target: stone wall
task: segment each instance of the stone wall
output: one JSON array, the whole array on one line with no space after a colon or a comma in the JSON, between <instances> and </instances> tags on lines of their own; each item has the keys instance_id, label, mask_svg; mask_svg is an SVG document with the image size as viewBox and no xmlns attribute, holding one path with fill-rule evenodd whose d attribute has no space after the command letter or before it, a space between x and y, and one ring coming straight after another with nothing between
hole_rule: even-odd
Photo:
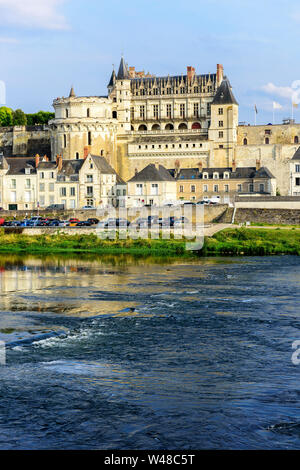
<instances>
[{"instance_id":1,"label":"stone wall","mask_svg":"<svg viewBox=\"0 0 300 470\"><path fill-rule=\"evenodd\" d=\"M236 210L234 222L235 224L240 223L250 222L254 223L279 224L296 225L300 224L300 210L278 209L261 209L239 208Z\"/></svg>"},{"instance_id":2,"label":"stone wall","mask_svg":"<svg viewBox=\"0 0 300 470\"><path fill-rule=\"evenodd\" d=\"M51 159L50 133L47 126L40 125L38 126L20 126L0 128L0 152L3 152L4 156L8 157L15 156L23 156L34 157L38 152L41 156L46 155Z\"/></svg>"}]
</instances>

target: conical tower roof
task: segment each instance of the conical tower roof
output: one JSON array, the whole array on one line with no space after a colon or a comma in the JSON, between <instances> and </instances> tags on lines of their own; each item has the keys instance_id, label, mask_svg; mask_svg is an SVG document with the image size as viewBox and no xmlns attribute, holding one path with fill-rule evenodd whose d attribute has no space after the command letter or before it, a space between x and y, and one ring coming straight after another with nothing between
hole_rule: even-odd
<instances>
[{"instance_id":1,"label":"conical tower roof","mask_svg":"<svg viewBox=\"0 0 300 470\"><path fill-rule=\"evenodd\" d=\"M115 83L116 79L116 77L115 70L113 69L111 77L109 82L108 87L113 87Z\"/></svg>"},{"instance_id":2,"label":"conical tower roof","mask_svg":"<svg viewBox=\"0 0 300 470\"><path fill-rule=\"evenodd\" d=\"M72 85L70 92L69 97L76 97L73 86Z\"/></svg>"},{"instance_id":3,"label":"conical tower roof","mask_svg":"<svg viewBox=\"0 0 300 470\"><path fill-rule=\"evenodd\" d=\"M123 79L130 79L130 77L123 57L122 56L118 72L117 78L118 80Z\"/></svg>"},{"instance_id":4,"label":"conical tower roof","mask_svg":"<svg viewBox=\"0 0 300 470\"><path fill-rule=\"evenodd\" d=\"M219 87L215 96L212 102L212 104L217 104L221 105L226 104L234 104L238 105L238 104L233 94L231 86L229 81L226 77L224 79Z\"/></svg>"}]
</instances>

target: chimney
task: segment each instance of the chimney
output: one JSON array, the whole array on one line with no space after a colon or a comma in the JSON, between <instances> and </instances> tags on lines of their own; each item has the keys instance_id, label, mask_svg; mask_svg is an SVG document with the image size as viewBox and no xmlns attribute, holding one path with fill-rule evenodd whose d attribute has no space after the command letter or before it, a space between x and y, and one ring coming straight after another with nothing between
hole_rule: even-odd
<instances>
[{"instance_id":1,"label":"chimney","mask_svg":"<svg viewBox=\"0 0 300 470\"><path fill-rule=\"evenodd\" d=\"M219 87L221 83L223 80L224 71L223 66L222 64L217 64L217 86Z\"/></svg>"},{"instance_id":2,"label":"chimney","mask_svg":"<svg viewBox=\"0 0 300 470\"><path fill-rule=\"evenodd\" d=\"M40 160L40 158L39 154L36 154L35 157L35 167L38 168Z\"/></svg>"},{"instance_id":3,"label":"chimney","mask_svg":"<svg viewBox=\"0 0 300 470\"><path fill-rule=\"evenodd\" d=\"M85 146L84 149L84 158L85 160L88 156L90 152L90 146Z\"/></svg>"},{"instance_id":4,"label":"chimney","mask_svg":"<svg viewBox=\"0 0 300 470\"><path fill-rule=\"evenodd\" d=\"M203 163L200 161L198 164L199 173L202 173L203 169Z\"/></svg>"},{"instance_id":5,"label":"chimney","mask_svg":"<svg viewBox=\"0 0 300 470\"><path fill-rule=\"evenodd\" d=\"M136 167L135 169L135 175L139 174L138 173L138 171Z\"/></svg>"},{"instance_id":6,"label":"chimney","mask_svg":"<svg viewBox=\"0 0 300 470\"><path fill-rule=\"evenodd\" d=\"M261 163L260 159L256 159L256 171L258 171L261 167Z\"/></svg>"},{"instance_id":7,"label":"chimney","mask_svg":"<svg viewBox=\"0 0 300 470\"><path fill-rule=\"evenodd\" d=\"M195 74L195 68L191 66L187 66L187 73L188 81L191 82Z\"/></svg>"},{"instance_id":8,"label":"chimney","mask_svg":"<svg viewBox=\"0 0 300 470\"><path fill-rule=\"evenodd\" d=\"M135 67L129 67L129 74L131 78L135 78L136 74L135 69Z\"/></svg>"},{"instance_id":9,"label":"chimney","mask_svg":"<svg viewBox=\"0 0 300 470\"><path fill-rule=\"evenodd\" d=\"M236 161L234 158L232 161L232 171L233 173L236 172Z\"/></svg>"},{"instance_id":10,"label":"chimney","mask_svg":"<svg viewBox=\"0 0 300 470\"><path fill-rule=\"evenodd\" d=\"M57 166L58 171L61 171L62 169L62 155L57 155L57 160L56 158Z\"/></svg>"},{"instance_id":11,"label":"chimney","mask_svg":"<svg viewBox=\"0 0 300 470\"><path fill-rule=\"evenodd\" d=\"M155 167L159 172L159 166L160 166L158 162L155 162Z\"/></svg>"}]
</instances>

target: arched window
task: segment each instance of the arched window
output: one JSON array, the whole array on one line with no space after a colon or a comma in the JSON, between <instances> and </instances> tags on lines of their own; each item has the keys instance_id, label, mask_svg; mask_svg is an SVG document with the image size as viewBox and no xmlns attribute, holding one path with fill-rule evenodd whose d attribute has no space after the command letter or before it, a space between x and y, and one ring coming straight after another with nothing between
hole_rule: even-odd
<instances>
[{"instance_id":1,"label":"arched window","mask_svg":"<svg viewBox=\"0 0 300 470\"><path fill-rule=\"evenodd\" d=\"M117 111L113 111L112 114L112 118L117 119Z\"/></svg>"},{"instance_id":2,"label":"arched window","mask_svg":"<svg viewBox=\"0 0 300 470\"><path fill-rule=\"evenodd\" d=\"M160 130L160 126L157 124L155 124L152 126L152 130Z\"/></svg>"},{"instance_id":3,"label":"arched window","mask_svg":"<svg viewBox=\"0 0 300 470\"><path fill-rule=\"evenodd\" d=\"M265 144L269 144L269 139L267 136L265 139Z\"/></svg>"},{"instance_id":4,"label":"arched window","mask_svg":"<svg viewBox=\"0 0 300 470\"><path fill-rule=\"evenodd\" d=\"M201 124L198 122L194 122L192 125L192 129L201 129Z\"/></svg>"},{"instance_id":5,"label":"arched window","mask_svg":"<svg viewBox=\"0 0 300 470\"><path fill-rule=\"evenodd\" d=\"M297 144L299 143L299 139L298 136L295 136L294 139L294 143Z\"/></svg>"},{"instance_id":6,"label":"arched window","mask_svg":"<svg viewBox=\"0 0 300 470\"><path fill-rule=\"evenodd\" d=\"M78 161L79 158L79 152L76 152L75 156Z\"/></svg>"},{"instance_id":7,"label":"arched window","mask_svg":"<svg viewBox=\"0 0 300 470\"><path fill-rule=\"evenodd\" d=\"M187 129L187 125L184 123L180 123L178 127L178 129L182 130Z\"/></svg>"},{"instance_id":8,"label":"arched window","mask_svg":"<svg viewBox=\"0 0 300 470\"><path fill-rule=\"evenodd\" d=\"M165 130L174 130L174 128L173 124L170 123L165 126Z\"/></svg>"},{"instance_id":9,"label":"arched window","mask_svg":"<svg viewBox=\"0 0 300 470\"><path fill-rule=\"evenodd\" d=\"M247 138L244 138L243 143L243 145L247 145L248 143Z\"/></svg>"},{"instance_id":10,"label":"arched window","mask_svg":"<svg viewBox=\"0 0 300 470\"><path fill-rule=\"evenodd\" d=\"M147 126L145 124L141 124L138 129L138 131L147 131Z\"/></svg>"}]
</instances>

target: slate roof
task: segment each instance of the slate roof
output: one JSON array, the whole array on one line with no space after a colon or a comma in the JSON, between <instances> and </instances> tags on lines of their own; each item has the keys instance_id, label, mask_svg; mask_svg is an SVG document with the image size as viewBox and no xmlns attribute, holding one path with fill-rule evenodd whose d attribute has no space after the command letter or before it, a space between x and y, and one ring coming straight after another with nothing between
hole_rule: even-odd
<instances>
[{"instance_id":1,"label":"slate roof","mask_svg":"<svg viewBox=\"0 0 300 470\"><path fill-rule=\"evenodd\" d=\"M38 166L38 170L42 170L53 169L56 167L56 161L40 161Z\"/></svg>"},{"instance_id":2,"label":"slate roof","mask_svg":"<svg viewBox=\"0 0 300 470\"><path fill-rule=\"evenodd\" d=\"M159 168L156 168L155 164L149 164L149 165L139 172L132 178L128 181L130 182L151 181L175 181L174 177L173 177L167 169L161 165L159 165Z\"/></svg>"},{"instance_id":3,"label":"slate roof","mask_svg":"<svg viewBox=\"0 0 300 470\"><path fill-rule=\"evenodd\" d=\"M176 172L175 169L168 170L172 176L179 180L203 179L203 173L208 173L208 179L213 179L213 174L218 173L221 180L225 172L229 172L229 179L239 179L268 178L275 178L272 174L266 167L262 167L258 170L254 167L244 167L236 168L236 172L233 172L231 166L226 168L203 168L201 173L198 168L180 169L178 174L175 177Z\"/></svg>"},{"instance_id":4,"label":"slate roof","mask_svg":"<svg viewBox=\"0 0 300 470\"><path fill-rule=\"evenodd\" d=\"M109 87L113 87L115 83L116 79L115 69L114 71L113 69L112 73L108 86Z\"/></svg>"},{"instance_id":5,"label":"slate roof","mask_svg":"<svg viewBox=\"0 0 300 470\"><path fill-rule=\"evenodd\" d=\"M300 147L299 147L292 158L292 160L300 160Z\"/></svg>"},{"instance_id":6,"label":"slate roof","mask_svg":"<svg viewBox=\"0 0 300 470\"><path fill-rule=\"evenodd\" d=\"M118 72L117 77L118 80L123 79L130 79L130 78L127 67L125 63L124 59L122 56Z\"/></svg>"},{"instance_id":7,"label":"slate roof","mask_svg":"<svg viewBox=\"0 0 300 470\"><path fill-rule=\"evenodd\" d=\"M24 175L25 173L25 168L29 168L31 170L30 174L36 174L35 161L35 159L26 158L22 157L14 157L10 158L6 158L6 161L9 166L9 168L6 174L9 175ZM4 163L5 162L2 162L1 169L5 168Z\"/></svg>"},{"instance_id":8,"label":"slate roof","mask_svg":"<svg viewBox=\"0 0 300 470\"><path fill-rule=\"evenodd\" d=\"M238 105L238 104L233 94L231 86L229 80L225 77L218 89L211 104L216 104L220 105L229 104L234 104Z\"/></svg>"}]
</instances>

